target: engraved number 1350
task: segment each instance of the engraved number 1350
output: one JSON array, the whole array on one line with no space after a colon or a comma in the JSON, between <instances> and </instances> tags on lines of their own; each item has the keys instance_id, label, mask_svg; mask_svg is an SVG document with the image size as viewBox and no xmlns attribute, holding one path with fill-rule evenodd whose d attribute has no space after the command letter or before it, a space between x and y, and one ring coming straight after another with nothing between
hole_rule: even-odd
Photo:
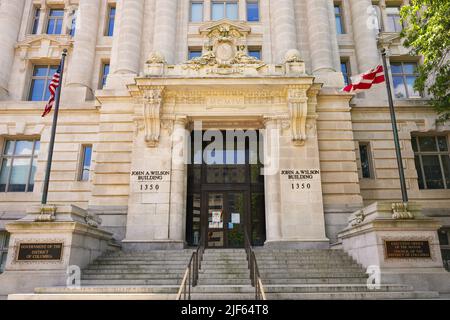
<instances>
[{"instance_id":1,"label":"engraved number 1350","mask_svg":"<svg viewBox=\"0 0 450 320\"><path fill-rule=\"evenodd\" d=\"M311 189L311 184L309 183L293 183L292 186L292 190L300 190L309 189L307 190Z\"/></svg>"}]
</instances>

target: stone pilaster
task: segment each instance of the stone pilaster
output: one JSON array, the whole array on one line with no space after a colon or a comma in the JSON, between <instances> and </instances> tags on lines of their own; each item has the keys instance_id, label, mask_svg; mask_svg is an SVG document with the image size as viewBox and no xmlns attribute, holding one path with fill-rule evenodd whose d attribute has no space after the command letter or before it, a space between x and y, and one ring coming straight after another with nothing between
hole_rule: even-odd
<instances>
[{"instance_id":1,"label":"stone pilaster","mask_svg":"<svg viewBox=\"0 0 450 320\"><path fill-rule=\"evenodd\" d=\"M115 74L135 74L139 73L142 36L144 16L144 1L140 0L123 0L121 6L120 23L120 27L118 31L118 40L115 44L119 47L117 49L117 55L116 64L113 68Z\"/></svg>"},{"instance_id":2,"label":"stone pilaster","mask_svg":"<svg viewBox=\"0 0 450 320\"><path fill-rule=\"evenodd\" d=\"M13 1L3 1L0 7L0 41L2 49L2 53L0 56L0 99L7 96L8 92L8 84L11 70L14 60L14 47L17 41L23 14L25 0L15 0Z\"/></svg>"},{"instance_id":3,"label":"stone pilaster","mask_svg":"<svg viewBox=\"0 0 450 320\"><path fill-rule=\"evenodd\" d=\"M158 52L162 54L167 63L171 64L175 64L176 39L177 21L177 1L156 0L156 9L155 22L154 39L153 52Z\"/></svg>"},{"instance_id":4,"label":"stone pilaster","mask_svg":"<svg viewBox=\"0 0 450 320\"><path fill-rule=\"evenodd\" d=\"M349 0L351 11L351 15L353 23L353 28L354 40L358 65L358 69L359 73L366 72L380 63L379 52L378 54L376 35L377 30L373 28L370 28L370 21L371 17L369 15L370 11L367 9L372 6L371 0Z\"/></svg>"},{"instance_id":5,"label":"stone pilaster","mask_svg":"<svg viewBox=\"0 0 450 320\"><path fill-rule=\"evenodd\" d=\"M275 48L274 57L275 63L282 63L288 50L293 49L297 49L297 35L295 13L293 0L271 0L271 10L273 10L272 21L274 28L274 38Z\"/></svg>"},{"instance_id":6,"label":"stone pilaster","mask_svg":"<svg viewBox=\"0 0 450 320\"><path fill-rule=\"evenodd\" d=\"M99 16L101 0L80 0L78 12L80 22L76 31L74 39L75 40L73 53L71 59L71 65L74 66L68 73L67 88L63 94L72 101L78 97L82 99L88 97L92 97L93 90L92 85L92 71L94 70L98 27L99 23Z\"/></svg>"},{"instance_id":7,"label":"stone pilaster","mask_svg":"<svg viewBox=\"0 0 450 320\"><path fill-rule=\"evenodd\" d=\"M172 146L171 186L171 191L169 217L169 237L171 241L184 241L185 237L186 215L187 169L187 144L189 136L186 130L187 118L180 116L175 119L172 135Z\"/></svg>"}]
</instances>

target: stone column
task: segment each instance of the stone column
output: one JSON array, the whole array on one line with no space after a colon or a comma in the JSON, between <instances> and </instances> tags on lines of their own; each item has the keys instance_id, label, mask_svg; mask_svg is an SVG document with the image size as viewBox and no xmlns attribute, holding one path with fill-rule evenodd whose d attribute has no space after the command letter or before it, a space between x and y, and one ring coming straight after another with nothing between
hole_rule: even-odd
<instances>
[{"instance_id":1,"label":"stone column","mask_svg":"<svg viewBox=\"0 0 450 320\"><path fill-rule=\"evenodd\" d=\"M156 0L156 9L153 51L161 53L164 57L167 63L171 64L175 64L176 39L177 21L177 1L173 0Z\"/></svg>"},{"instance_id":2,"label":"stone column","mask_svg":"<svg viewBox=\"0 0 450 320\"><path fill-rule=\"evenodd\" d=\"M117 56L116 65L114 69L114 74L139 74L141 48L144 14L144 6L145 2L141 0L123 0L121 8L122 10L120 18L120 25L117 44Z\"/></svg>"},{"instance_id":3,"label":"stone column","mask_svg":"<svg viewBox=\"0 0 450 320\"><path fill-rule=\"evenodd\" d=\"M333 43L332 40L332 28L329 23L328 0L307 0L308 32L313 75L314 74L325 72L335 72L332 48Z\"/></svg>"},{"instance_id":4,"label":"stone column","mask_svg":"<svg viewBox=\"0 0 450 320\"><path fill-rule=\"evenodd\" d=\"M265 195L266 217L266 242L268 243L278 241L282 238L281 225L281 203L279 165L279 156L280 148L279 143L280 135L280 127L279 120L271 118L267 118L265 121L264 144L264 148L265 152L264 156L265 176Z\"/></svg>"},{"instance_id":5,"label":"stone column","mask_svg":"<svg viewBox=\"0 0 450 320\"><path fill-rule=\"evenodd\" d=\"M0 56L0 99L7 96L8 92L8 84L12 67L14 60L15 51L14 47L17 41L22 19L22 15L23 13L25 0L15 0L13 1L2 1L0 8L0 41L2 49Z\"/></svg>"},{"instance_id":6,"label":"stone column","mask_svg":"<svg viewBox=\"0 0 450 320\"><path fill-rule=\"evenodd\" d=\"M272 17L272 21L274 28L274 35L273 39L275 44L274 61L276 63L283 63L285 58L286 52L291 49L298 49L297 40L297 35L295 13L293 0L271 0L270 4L273 11Z\"/></svg>"},{"instance_id":7,"label":"stone column","mask_svg":"<svg viewBox=\"0 0 450 320\"><path fill-rule=\"evenodd\" d=\"M376 35L377 31L375 28L370 28L368 22L370 22L369 10L367 9L372 6L371 0L349 0L353 25L353 32L359 73L365 72L378 65L380 61L377 45Z\"/></svg>"},{"instance_id":8,"label":"stone column","mask_svg":"<svg viewBox=\"0 0 450 320\"><path fill-rule=\"evenodd\" d=\"M77 26L74 39L75 40L73 53L71 59L71 65L73 66L68 73L68 79L67 81L68 87L85 87L92 90L92 71L94 70L95 60L95 50L97 41L97 34L99 22L99 16L101 1L99 0L81 0L79 3L78 14L80 22Z\"/></svg>"},{"instance_id":9,"label":"stone column","mask_svg":"<svg viewBox=\"0 0 450 320\"><path fill-rule=\"evenodd\" d=\"M184 241L185 237L185 232L186 221L185 216L186 212L187 170L186 153L188 149L186 144L189 138L186 129L187 120L186 117L178 117L175 121L172 136L172 154L170 198L169 225L169 239L172 241Z\"/></svg>"}]
</instances>

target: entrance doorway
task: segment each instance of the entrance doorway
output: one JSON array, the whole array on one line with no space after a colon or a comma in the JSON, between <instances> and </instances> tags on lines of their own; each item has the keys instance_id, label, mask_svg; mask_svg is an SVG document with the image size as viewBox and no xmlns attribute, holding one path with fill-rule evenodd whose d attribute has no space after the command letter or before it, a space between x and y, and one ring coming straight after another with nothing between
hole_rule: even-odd
<instances>
[{"instance_id":1,"label":"entrance doorway","mask_svg":"<svg viewBox=\"0 0 450 320\"><path fill-rule=\"evenodd\" d=\"M211 148L209 139L205 142L194 144L195 131L192 135L191 144L192 163L188 169L188 187L186 237L188 244L194 246L198 245L201 238L205 239L206 246L212 248L244 248L244 230L248 232L253 245L263 245L265 241L265 211L264 188L264 177L261 173L262 164L259 158L260 143L262 138L257 130L253 136L248 135L239 143L234 139L228 138L236 132L222 131L216 131L215 142L222 139L222 148ZM254 143L251 139L256 139L258 143ZM210 161L213 156L216 161ZM231 147L231 141L235 142Z\"/></svg>"}]
</instances>

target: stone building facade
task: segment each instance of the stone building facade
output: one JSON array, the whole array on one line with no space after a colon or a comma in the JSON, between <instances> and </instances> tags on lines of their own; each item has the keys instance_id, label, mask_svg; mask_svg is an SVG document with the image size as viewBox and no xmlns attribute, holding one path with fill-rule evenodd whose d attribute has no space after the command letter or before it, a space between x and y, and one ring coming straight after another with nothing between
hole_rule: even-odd
<instances>
[{"instance_id":1,"label":"stone building facade","mask_svg":"<svg viewBox=\"0 0 450 320\"><path fill-rule=\"evenodd\" d=\"M327 248L340 242L337 235L346 228L352 214L377 202L399 202L401 194L386 91L383 85L356 95L339 92L350 76L365 72L381 63L379 48L388 49L408 192L411 200L422 207L422 213L436 220L441 226L439 233L444 260L449 258L450 218L450 126L436 124L436 115L427 104L427 99L412 90L416 64L420 64L421 58L410 56L399 38L398 8L406 1L332 0L237 0L233 1L193 0L1 0L0 15L0 117L0 230L3 240L7 238L6 225L24 217L31 206L40 205L52 118L40 118L48 95L45 90L64 49L68 50L48 202L60 206L73 205L101 218L101 224L125 250L184 247L197 244L200 237L209 237L210 246L227 247L240 246L243 228L250 230L255 244L278 247ZM189 158L191 136L212 129L221 132L239 130L256 132L264 151L260 160L270 161L269 150L276 150L278 170L271 174L253 176L255 164L206 166L179 160ZM230 152L235 155L249 148L238 148ZM217 212L227 213L227 219L217 216ZM377 16L382 30L378 32Z\"/></svg>"}]
</instances>

